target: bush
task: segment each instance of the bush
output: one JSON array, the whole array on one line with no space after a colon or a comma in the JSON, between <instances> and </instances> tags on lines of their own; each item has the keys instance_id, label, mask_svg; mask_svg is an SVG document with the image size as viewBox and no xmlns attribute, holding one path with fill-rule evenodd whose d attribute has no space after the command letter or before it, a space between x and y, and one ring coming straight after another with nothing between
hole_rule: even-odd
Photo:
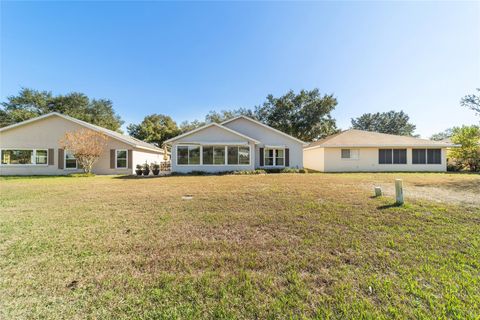
<instances>
[{"instance_id":1,"label":"bush","mask_svg":"<svg viewBox=\"0 0 480 320\"><path fill-rule=\"evenodd\" d=\"M73 173L75 174L70 174L67 176L72 177L93 177L96 175L92 173Z\"/></svg>"},{"instance_id":2,"label":"bush","mask_svg":"<svg viewBox=\"0 0 480 320\"><path fill-rule=\"evenodd\" d=\"M308 173L308 170L306 169L289 168L283 168L285 169L281 170L281 173Z\"/></svg>"},{"instance_id":3,"label":"bush","mask_svg":"<svg viewBox=\"0 0 480 320\"><path fill-rule=\"evenodd\" d=\"M235 171L229 174L238 175L253 175L266 174L267 172L265 170L261 169L258 169L254 170L247 170Z\"/></svg>"}]
</instances>

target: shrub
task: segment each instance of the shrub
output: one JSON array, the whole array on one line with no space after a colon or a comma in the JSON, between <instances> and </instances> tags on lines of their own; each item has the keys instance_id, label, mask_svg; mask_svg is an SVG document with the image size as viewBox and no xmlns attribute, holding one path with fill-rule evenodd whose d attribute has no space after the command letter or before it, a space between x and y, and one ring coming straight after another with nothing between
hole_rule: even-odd
<instances>
[{"instance_id":1,"label":"shrub","mask_svg":"<svg viewBox=\"0 0 480 320\"><path fill-rule=\"evenodd\" d=\"M253 175L266 174L267 172L265 170L261 169L258 169L254 170L247 170L235 171L229 174L238 175Z\"/></svg>"},{"instance_id":2,"label":"shrub","mask_svg":"<svg viewBox=\"0 0 480 320\"><path fill-rule=\"evenodd\" d=\"M70 174L67 176L72 177L93 177L96 175L92 173L73 173L75 174Z\"/></svg>"}]
</instances>

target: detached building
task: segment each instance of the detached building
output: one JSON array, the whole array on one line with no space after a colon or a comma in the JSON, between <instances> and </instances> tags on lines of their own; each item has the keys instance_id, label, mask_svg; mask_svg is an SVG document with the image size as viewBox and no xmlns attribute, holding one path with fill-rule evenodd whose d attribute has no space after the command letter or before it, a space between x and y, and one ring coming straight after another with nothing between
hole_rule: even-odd
<instances>
[{"instance_id":1,"label":"detached building","mask_svg":"<svg viewBox=\"0 0 480 320\"><path fill-rule=\"evenodd\" d=\"M163 150L153 145L123 134L79 120L75 118L54 112L5 127L0 128L0 175L63 175L82 171L72 153L61 148L59 142L64 136L66 132L72 132L81 129L88 129L102 133L109 138L103 153L93 167L93 174L133 174L137 164L157 162L163 161Z\"/></svg>"},{"instance_id":2,"label":"detached building","mask_svg":"<svg viewBox=\"0 0 480 320\"><path fill-rule=\"evenodd\" d=\"M303 149L304 167L323 172L357 172L361 171L372 172L403 171L420 171L443 172L447 170L446 148L457 146L452 143L422 139L406 136L402 136L350 129L311 143Z\"/></svg>"}]
</instances>

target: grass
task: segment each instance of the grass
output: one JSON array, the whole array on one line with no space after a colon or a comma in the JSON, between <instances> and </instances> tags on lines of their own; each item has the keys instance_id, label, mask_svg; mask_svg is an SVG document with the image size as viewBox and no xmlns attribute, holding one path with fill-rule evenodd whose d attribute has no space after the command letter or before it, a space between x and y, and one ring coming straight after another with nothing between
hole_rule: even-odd
<instances>
[{"instance_id":1,"label":"grass","mask_svg":"<svg viewBox=\"0 0 480 320\"><path fill-rule=\"evenodd\" d=\"M479 319L480 311L480 205L460 202L434 202L417 197L409 197L409 189L421 187L438 188L460 196L465 191L480 195L480 179L479 175L421 174L284 174L257 176L205 176L165 177L153 179L125 179L121 177L13 177L0 179L0 319L169 319L173 318L274 319L330 318L334 319L393 318ZM391 197L372 198L371 185L392 183L395 177L404 178L407 204L396 208ZM192 200L182 200L183 195L193 195Z\"/></svg>"}]
</instances>

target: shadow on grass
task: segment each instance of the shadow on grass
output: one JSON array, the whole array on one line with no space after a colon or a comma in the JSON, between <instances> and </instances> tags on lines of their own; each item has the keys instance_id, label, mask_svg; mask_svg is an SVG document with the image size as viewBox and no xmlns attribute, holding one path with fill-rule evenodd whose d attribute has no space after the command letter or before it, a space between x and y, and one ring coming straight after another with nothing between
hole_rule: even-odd
<instances>
[{"instance_id":1,"label":"shadow on grass","mask_svg":"<svg viewBox=\"0 0 480 320\"><path fill-rule=\"evenodd\" d=\"M382 210L392 208L398 207L402 207L403 206L402 204L392 203L393 204L388 204L380 206L377 207L378 210Z\"/></svg>"}]
</instances>

